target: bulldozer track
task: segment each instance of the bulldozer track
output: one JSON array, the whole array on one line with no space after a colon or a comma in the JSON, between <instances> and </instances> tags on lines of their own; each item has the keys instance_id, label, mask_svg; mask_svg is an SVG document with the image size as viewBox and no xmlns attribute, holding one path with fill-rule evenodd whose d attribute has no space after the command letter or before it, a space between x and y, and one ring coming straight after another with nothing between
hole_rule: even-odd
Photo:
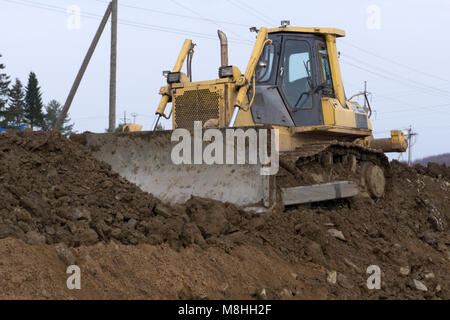
<instances>
[{"instance_id":1,"label":"bulldozer track","mask_svg":"<svg viewBox=\"0 0 450 320\"><path fill-rule=\"evenodd\" d=\"M365 147L354 143L333 141L328 143L312 144L303 146L294 151L283 152L280 157L280 165L290 172L293 166L300 167L312 162L319 161L324 154L331 153L335 157L351 155L354 155L358 161L369 161L385 169L389 169L389 161L385 154L382 151Z\"/></svg>"},{"instance_id":2,"label":"bulldozer track","mask_svg":"<svg viewBox=\"0 0 450 320\"><path fill-rule=\"evenodd\" d=\"M385 185L385 179L391 179L391 173L389 160L382 151L365 147L355 143L332 141L327 143L313 144L308 144L294 151L284 152L280 155L280 167L284 169L279 172L277 176L277 184L280 188L300 186L306 186L337 181L352 181L357 184L360 192L367 192L375 198L381 197L384 193Z\"/></svg>"}]
</instances>

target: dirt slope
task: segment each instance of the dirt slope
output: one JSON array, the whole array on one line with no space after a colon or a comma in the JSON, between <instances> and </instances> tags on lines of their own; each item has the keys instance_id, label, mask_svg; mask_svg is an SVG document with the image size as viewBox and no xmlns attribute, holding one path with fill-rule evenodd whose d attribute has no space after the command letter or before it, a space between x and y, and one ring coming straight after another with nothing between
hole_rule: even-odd
<instances>
[{"instance_id":1,"label":"dirt slope","mask_svg":"<svg viewBox=\"0 0 450 320\"><path fill-rule=\"evenodd\" d=\"M57 134L19 132L0 135L0 247L0 294L6 298L304 298L428 298L450 298L450 168L437 165L409 168L394 161L386 196L375 203L363 197L349 201L335 201L318 205L290 208L272 214L254 215L232 205L194 197L182 206L170 207L111 172L108 165L94 160L80 145ZM82 269L82 291L69 291L65 285L65 268L71 259ZM368 290L366 268L371 265L379 266L382 273L381 290ZM418 290L417 280L426 285L427 291ZM60 242L67 245L62 255Z\"/></svg>"}]
</instances>

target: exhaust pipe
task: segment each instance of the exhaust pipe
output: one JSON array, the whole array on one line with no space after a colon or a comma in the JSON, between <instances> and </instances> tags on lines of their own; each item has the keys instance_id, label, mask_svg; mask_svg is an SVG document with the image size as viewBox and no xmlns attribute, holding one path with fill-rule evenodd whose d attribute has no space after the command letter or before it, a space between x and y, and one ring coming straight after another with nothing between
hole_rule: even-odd
<instances>
[{"instance_id":1,"label":"exhaust pipe","mask_svg":"<svg viewBox=\"0 0 450 320\"><path fill-rule=\"evenodd\" d=\"M221 66L223 67L228 66L228 42L226 34L220 30L218 30L218 35L220 40L221 50Z\"/></svg>"}]
</instances>

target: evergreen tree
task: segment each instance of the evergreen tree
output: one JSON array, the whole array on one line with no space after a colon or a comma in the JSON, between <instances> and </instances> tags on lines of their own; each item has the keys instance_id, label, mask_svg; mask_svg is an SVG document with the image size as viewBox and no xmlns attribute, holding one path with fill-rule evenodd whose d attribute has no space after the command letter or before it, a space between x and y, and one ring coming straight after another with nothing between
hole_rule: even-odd
<instances>
[{"instance_id":1,"label":"evergreen tree","mask_svg":"<svg viewBox=\"0 0 450 320\"><path fill-rule=\"evenodd\" d=\"M51 100L45 108L47 113L44 116L44 120L43 131L49 131L54 130L54 127L58 118L62 111L62 107L60 103L55 100ZM67 113L63 121L61 129L61 133L65 134L69 134L73 133L74 124L69 122L72 120L69 117Z\"/></svg>"},{"instance_id":2,"label":"evergreen tree","mask_svg":"<svg viewBox=\"0 0 450 320\"><path fill-rule=\"evenodd\" d=\"M115 132L123 132L123 127L126 125L124 124L120 124L116 127ZM108 132L109 132L108 128L107 131Z\"/></svg>"},{"instance_id":3,"label":"evergreen tree","mask_svg":"<svg viewBox=\"0 0 450 320\"><path fill-rule=\"evenodd\" d=\"M15 83L9 92L9 101L8 108L4 112L5 121L6 121L8 125L19 125L23 124L24 111L25 105L24 97L25 97L23 86L20 80L16 78Z\"/></svg>"},{"instance_id":4,"label":"evergreen tree","mask_svg":"<svg viewBox=\"0 0 450 320\"><path fill-rule=\"evenodd\" d=\"M4 64L0 63L0 120L3 120L1 124L4 124L4 110L8 100L8 94L9 94L8 90L10 82L9 77L7 74L1 72L6 68ZM2 55L0 55L1 59Z\"/></svg>"},{"instance_id":5,"label":"evergreen tree","mask_svg":"<svg viewBox=\"0 0 450 320\"><path fill-rule=\"evenodd\" d=\"M30 125L31 129L34 129L34 127L38 127L42 128L44 125L44 116L42 110L43 109L42 96L36 75L34 72L30 72L28 83L26 90L24 116L25 121Z\"/></svg>"}]
</instances>

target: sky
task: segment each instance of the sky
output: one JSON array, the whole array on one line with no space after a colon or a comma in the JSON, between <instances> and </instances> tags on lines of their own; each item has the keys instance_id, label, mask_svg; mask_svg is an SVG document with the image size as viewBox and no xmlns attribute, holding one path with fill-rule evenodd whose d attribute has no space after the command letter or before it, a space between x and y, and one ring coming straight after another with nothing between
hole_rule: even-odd
<instances>
[{"instance_id":1,"label":"sky","mask_svg":"<svg viewBox=\"0 0 450 320\"><path fill-rule=\"evenodd\" d=\"M216 79L220 61L220 52L217 28L227 33L229 40L229 62L244 71L250 55L255 34L248 31L251 26L278 27L281 20L290 20L292 26L307 27L334 27L346 30L346 38L338 38L342 74L347 98L363 90L366 80L374 113L371 119L375 137L387 137L391 129L406 129L410 127L417 133L413 147L413 159L450 151L450 145L447 141L450 131L450 63L447 58L450 47L450 42L446 40L450 26L450 0L407 1L377 0L372 1L356 0L289 1L249 0L244 2L237 0L171 0L159 1L137 0L119 0L117 103L117 124L122 123L125 111L129 122L136 114L136 122L150 129L160 97L158 89L166 84L161 71L172 69L185 38L192 39L196 44L193 65L193 81ZM17 77L25 84L30 70L36 73L42 89L44 103L54 99L64 103L84 57L108 4L105 0L0 0L0 61L6 65L6 71L13 79ZM69 112L77 131L104 132L108 126L110 27L108 22ZM390 157L406 160L407 155L395 154ZM170 122L164 121L165 128L170 128Z\"/></svg>"}]
</instances>

